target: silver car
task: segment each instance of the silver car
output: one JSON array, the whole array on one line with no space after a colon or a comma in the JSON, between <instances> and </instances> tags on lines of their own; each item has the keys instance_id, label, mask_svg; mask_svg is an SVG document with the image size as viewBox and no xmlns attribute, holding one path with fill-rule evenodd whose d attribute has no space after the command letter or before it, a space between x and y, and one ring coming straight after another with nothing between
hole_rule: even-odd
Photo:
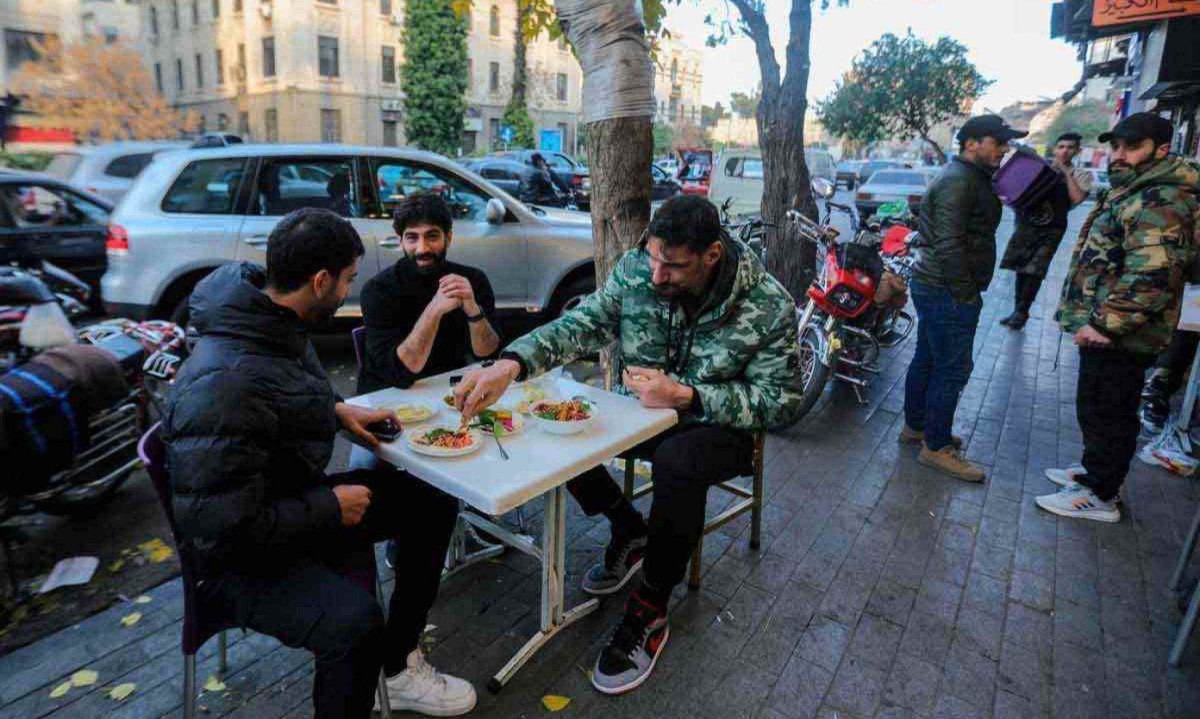
<instances>
[{"instance_id":1,"label":"silver car","mask_svg":"<svg viewBox=\"0 0 1200 719\"><path fill-rule=\"evenodd\" d=\"M367 247L359 277L339 317L361 316L359 294L366 281L401 257L403 249L390 220L398 201L415 190L439 191L449 200L455 216L449 258L485 271L494 289L498 311L555 315L578 302L595 288L591 218L585 213L530 208L475 173L442 156L410 149L324 145L236 145L224 148L161 153L143 172L112 216L108 240L108 270L101 283L106 307L115 315L138 317L170 317L180 310L195 284L220 264L242 259L264 264L268 235L283 215L302 206L332 209L352 221Z\"/></svg>"},{"instance_id":2,"label":"silver car","mask_svg":"<svg viewBox=\"0 0 1200 719\"><path fill-rule=\"evenodd\" d=\"M103 197L114 203L118 202L128 190L134 180L159 152L189 147L187 142L158 141L154 142L117 142L100 145L82 146L55 153L44 172L75 187Z\"/></svg>"}]
</instances>

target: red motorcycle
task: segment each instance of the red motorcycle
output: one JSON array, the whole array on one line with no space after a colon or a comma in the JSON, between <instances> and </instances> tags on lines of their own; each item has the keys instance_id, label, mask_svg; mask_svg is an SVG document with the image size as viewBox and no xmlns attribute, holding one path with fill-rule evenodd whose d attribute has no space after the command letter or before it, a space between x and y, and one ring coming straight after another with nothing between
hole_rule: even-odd
<instances>
[{"instance_id":1,"label":"red motorcycle","mask_svg":"<svg viewBox=\"0 0 1200 719\"><path fill-rule=\"evenodd\" d=\"M799 323L799 361L802 384L801 417L812 409L831 377L850 385L860 403L865 403L864 392L879 371L878 361L882 349L894 346L906 339L915 325L915 318L907 312L907 284L915 257L911 248L916 235L907 224L910 220L893 218L863 226L853 207L832 202L833 190L821 179L813 184L816 195L825 199L825 216L819 223L794 210L787 214L802 236L818 245L818 276L809 288ZM838 242L839 232L830 223L833 210L848 215L857 234L850 242Z\"/></svg>"}]
</instances>

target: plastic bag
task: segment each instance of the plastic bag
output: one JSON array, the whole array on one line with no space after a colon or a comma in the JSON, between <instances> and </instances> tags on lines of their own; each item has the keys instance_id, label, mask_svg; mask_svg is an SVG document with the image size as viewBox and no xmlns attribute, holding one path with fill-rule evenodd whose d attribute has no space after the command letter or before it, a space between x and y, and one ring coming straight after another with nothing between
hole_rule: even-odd
<instances>
[{"instance_id":1,"label":"plastic bag","mask_svg":"<svg viewBox=\"0 0 1200 719\"><path fill-rule=\"evenodd\" d=\"M1158 466L1180 476L1192 476L1200 462L1191 455L1192 444L1186 432L1178 430L1173 421L1168 423L1161 434L1142 448L1138 454L1140 460L1153 466Z\"/></svg>"}]
</instances>

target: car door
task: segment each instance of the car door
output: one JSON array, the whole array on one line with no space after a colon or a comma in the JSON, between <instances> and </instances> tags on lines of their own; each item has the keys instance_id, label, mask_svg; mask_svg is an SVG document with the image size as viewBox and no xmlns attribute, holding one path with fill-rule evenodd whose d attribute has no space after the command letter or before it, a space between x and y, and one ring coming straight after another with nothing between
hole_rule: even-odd
<instances>
[{"instance_id":1,"label":"car door","mask_svg":"<svg viewBox=\"0 0 1200 719\"><path fill-rule=\"evenodd\" d=\"M452 242L447 259L482 270L489 278L499 307L523 307L528 305L529 269L527 261L527 245L519 223L513 218L498 224L487 222L487 205L492 195L452 169L403 158L375 156L368 159L372 189L377 193L368 212L372 234L379 247L381 266L386 267L403 256L403 247L390 221L398 203L413 192L422 191L439 192L449 201L453 215Z\"/></svg>"},{"instance_id":2,"label":"car door","mask_svg":"<svg viewBox=\"0 0 1200 719\"><path fill-rule=\"evenodd\" d=\"M46 260L74 274L90 285L98 299L100 278L104 273L107 264L105 246L109 209L76 192L52 183L29 181L0 184L0 200L6 208L6 220L0 227L0 256L6 261L29 259Z\"/></svg>"},{"instance_id":3,"label":"car door","mask_svg":"<svg viewBox=\"0 0 1200 719\"><path fill-rule=\"evenodd\" d=\"M350 221L358 231L365 247L365 254L361 261L358 276L345 303L337 316L356 316L361 314L359 299L363 287L379 270L378 248L373 240L373 223L364 213L363 190L356 157L342 154L260 157L247 210L239 233L238 258L265 265L267 241L276 224L288 213L301 208L318 208L331 210Z\"/></svg>"}]
</instances>

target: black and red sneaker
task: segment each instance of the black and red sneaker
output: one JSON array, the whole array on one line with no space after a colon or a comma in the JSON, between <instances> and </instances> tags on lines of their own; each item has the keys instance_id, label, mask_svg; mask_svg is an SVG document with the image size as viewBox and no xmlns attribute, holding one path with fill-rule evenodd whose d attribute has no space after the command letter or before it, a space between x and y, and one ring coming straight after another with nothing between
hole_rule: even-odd
<instances>
[{"instance_id":1,"label":"black and red sneaker","mask_svg":"<svg viewBox=\"0 0 1200 719\"><path fill-rule=\"evenodd\" d=\"M628 692L638 687L649 677L669 637L669 629L666 608L656 606L646 601L636 591L628 598L624 615L617 627L610 642L599 655L592 676L592 683L599 692L612 695Z\"/></svg>"}]
</instances>

